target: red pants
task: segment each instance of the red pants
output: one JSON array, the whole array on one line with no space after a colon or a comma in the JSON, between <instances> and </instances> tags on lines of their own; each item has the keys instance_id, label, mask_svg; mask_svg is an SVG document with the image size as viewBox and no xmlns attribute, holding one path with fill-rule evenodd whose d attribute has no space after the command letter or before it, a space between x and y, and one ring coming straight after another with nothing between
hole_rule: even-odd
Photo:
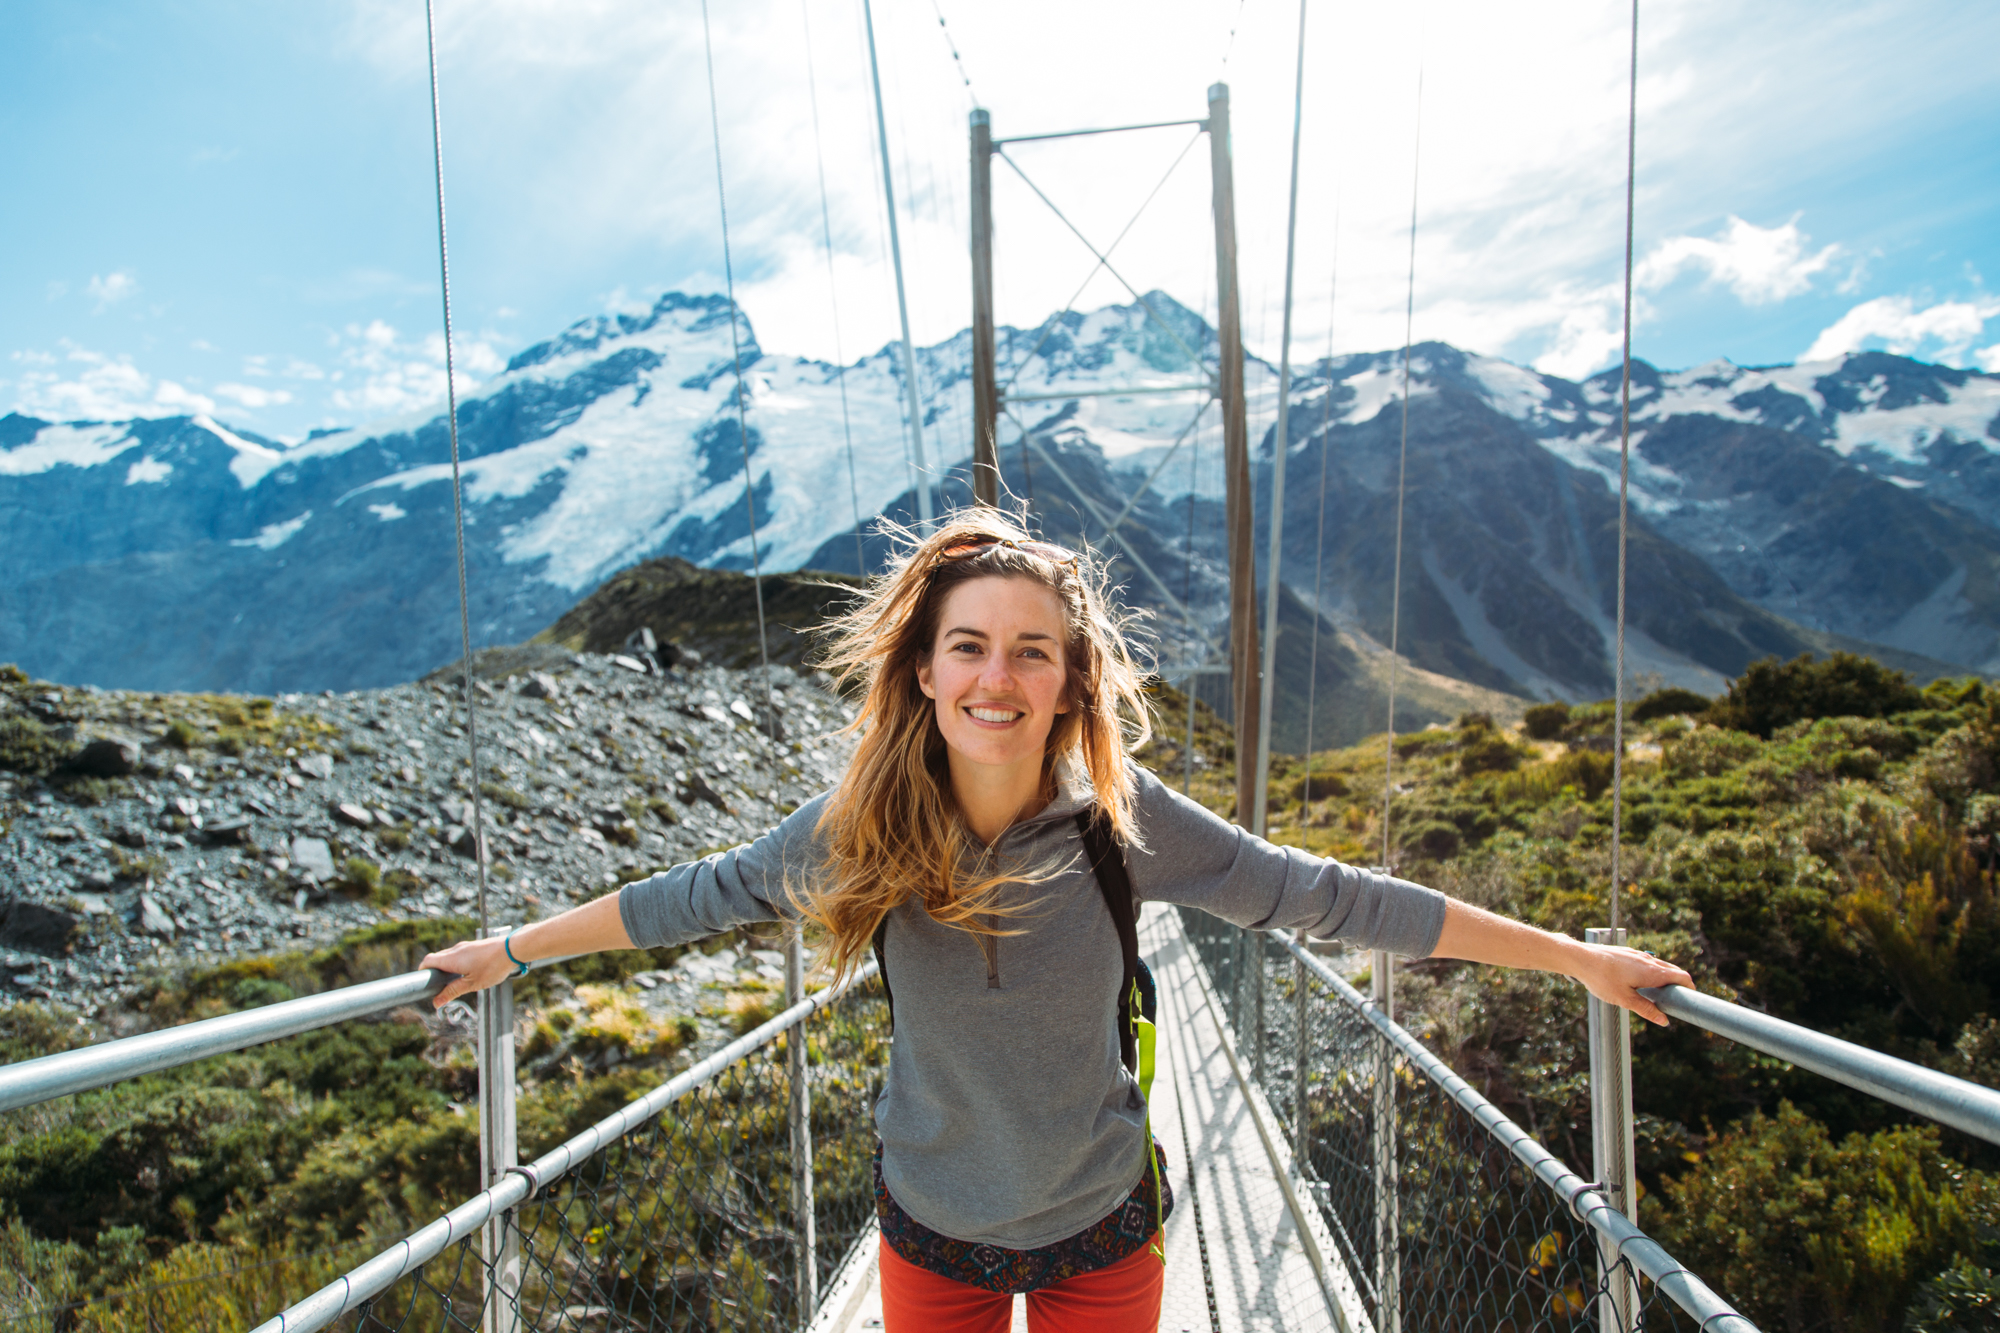
<instances>
[{"instance_id":1,"label":"red pants","mask_svg":"<svg viewBox=\"0 0 2000 1333\"><path fill-rule=\"evenodd\" d=\"M1150 1245L1159 1241L1158 1233L1148 1247L1106 1268L1074 1277L1027 1295L1027 1317L1030 1333L1155 1333L1159 1322L1164 1284L1164 1266ZM1011 1324L1013 1298L928 1272L899 1257L884 1243L879 1250L884 1333L1006 1333Z\"/></svg>"}]
</instances>

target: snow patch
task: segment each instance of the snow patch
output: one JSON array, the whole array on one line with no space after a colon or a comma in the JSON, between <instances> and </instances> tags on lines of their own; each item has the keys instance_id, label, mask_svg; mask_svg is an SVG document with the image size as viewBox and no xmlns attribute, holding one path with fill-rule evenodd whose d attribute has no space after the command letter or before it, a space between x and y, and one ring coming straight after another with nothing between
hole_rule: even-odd
<instances>
[{"instance_id":1,"label":"snow patch","mask_svg":"<svg viewBox=\"0 0 2000 1333\"><path fill-rule=\"evenodd\" d=\"M0 476L39 474L59 466L86 468L102 465L140 443L129 437L130 423L79 423L53 425L43 428L28 442L13 449L0 451Z\"/></svg>"},{"instance_id":2,"label":"snow patch","mask_svg":"<svg viewBox=\"0 0 2000 1333\"><path fill-rule=\"evenodd\" d=\"M174 470L172 464L153 457L145 457L129 466L125 485L160 483L164 482Z\"/></svg>"},{"instance_id":3,"label":"snow patch","mask_svg":"<svg viewBox=\"0 0 2000 1333\"><path fill-rule=\"evenodd\" d=\"M368 511L374 514L383 522L388 522L407 517L407 511L392 502L378 504L367 505Z\"/></svg>"},{"instance_id":4,"label":"snow patch","mask_svg":"<svg viewBox=\"0 0 2000 1333\"><path fill-rule=\"evenodd\" d=\"M205 414L196 414L192 420L195 425L209 432L236 452L229 468L246 490L255 485L284 459L284 453L244 439L227 430Z\"/></svg>"},{"instance_id":5,"label":"snow patch","mask_svg":"<svg viewBox=\"0 0 2000 1333\"><path fill-rule=\"evenodd\" d=\"M294 519L264 526L255 537L231 540L231 546L254 547L267 551L272 550L283 544L303 528L313 513L309 509Z\"/></svg>"}]
</instances>

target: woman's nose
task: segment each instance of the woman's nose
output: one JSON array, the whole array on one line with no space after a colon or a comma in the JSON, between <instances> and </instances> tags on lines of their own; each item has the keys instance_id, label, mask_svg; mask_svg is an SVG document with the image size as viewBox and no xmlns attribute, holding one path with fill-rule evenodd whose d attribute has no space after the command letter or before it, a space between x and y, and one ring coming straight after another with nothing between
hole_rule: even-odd
<instances>
[{"instance_id":1,"label":"woman's nose","mask_svg":"<svg viewBox=\"0 0 2000 1333\"><path fill-rule=\"evenodd\" d=\"M1012 664L1008 656L1003 653L990 654L980 674L980 684L985 688L992 690L1001 690L1012 687Z\"/></svg>"}]
</instances>

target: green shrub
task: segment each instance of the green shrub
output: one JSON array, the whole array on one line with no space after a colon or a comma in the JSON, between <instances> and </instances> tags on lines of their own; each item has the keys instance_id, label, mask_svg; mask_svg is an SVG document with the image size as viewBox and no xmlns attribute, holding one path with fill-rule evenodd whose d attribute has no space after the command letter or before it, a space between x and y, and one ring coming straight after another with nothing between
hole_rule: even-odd
<instances>
[{"instance_id":1,"label":"green shrub","mask_svg":"<svg viewBox=\"0 0 2000 1333\"><path fill-rule=\"evenodd\" d=\"M1549 740L1556 739L1570 719L1570 705L1564 702L1557 701L1533 706L1526 710L1524 717L1524 731L1529 738L1537 740Z\"/></svg>"},{"instance_id":2,"label":"green shrub","mask_svg":"<svg viewBox=\"0 0 2000 1333\"><path fill-rule=\"evenodd\" d=\"M1475 731L1458 757L1458 769L1463 776L1471 776L1482 773L1507 772L1518 768L1523 758L1522 751L1501 734L1490 730Z\"/></svg>"},{"instance_id":3,"label":"green shrub","mask_svg":"<svg viewBox=\"0 0 2000 1333\"><path fill-rule=\"evenodd\" d=\"M1647 722L1659 718L1681 715L1700 715L1711 706L1711 699L1694 691L1678 687L1666 687L1652 692L1627 708L1627 720L1631 722Z\"/></svg>"},{"instance_id":4,"label":"green shrub","mask_svg":"<svg viewBox=\"0 0 2000 1333\"><path fill-rule=\"evenodd\" d=\"M363 857L355 856L347 859L343 867L342 887L348 891L365 897L374 895L380 884L382 871L379 865Z\"/></svg>"},{"instance_id":5,"label":"green shrub","mask_svg":"<svg viewBox=\"0 0 2000 1333\"><path fill-rule=\"evenodd\" d=\"M1768 739L1774 732L1799 721L1827 717L1883 717L1924 708L1927 701L1905 673L1852 654L1838 652L1819 662L1810 652L1783 664L1773 657L1752 663L1730 686L1726 696L1712 705L1708 716L1716 723Z\"/></svg>"},{"instance_id":6,"label":"green shrub","mask_svg":"<svg viewBox=\"0 0 2000 1333\"><path fill-rule=\"evenodd\" d=\"M1664 1185L1665 1207L1649 1227L1664 1246L1765 1328L1822 1328L1859 1333L1895 1327L1922 1282L1974 1251L1979 1223L2000 1218L2000 1182L1966 1169L1943 1154L1935 1127L1903 1128L1834 1142L1823 1126L1785 1102L1771 1118L1758 1113L1711 1148L1701 1170Z\"/></svg>"},{"instance_id":7,"label":"green shrub","mask_svg":"<svg viewBox=\"0 0 2000 1333\"><path fill-rule=\"evenodd\" d=\"M5 769L29 776L43 776L55 771L69 758L71 748L58 740L50 730L34 718L16 716L0 719L0 769Z\"/></svg>"},{"instance_id":8,"label":"green shrub","mask_svg":"<svg viewBox=\"0 0 2000 1333\"><path fill-rule=\"evenodd\" d=\"M184 751L190 750L198 743L199 733L185 721L177 719L168 725L163 739L167 744Z\"/></svg>"}]
</instances>

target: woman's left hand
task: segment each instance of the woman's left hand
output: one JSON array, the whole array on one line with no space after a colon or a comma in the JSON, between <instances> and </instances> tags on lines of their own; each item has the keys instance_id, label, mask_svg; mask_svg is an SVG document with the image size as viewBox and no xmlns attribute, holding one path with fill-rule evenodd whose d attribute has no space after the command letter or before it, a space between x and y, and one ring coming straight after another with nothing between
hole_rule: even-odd
<instances>
[{"instance_id":1,"label":"woman's left hand","mask_svg":"<svg viewBox=\"0 0 2000 1333\"><path fill-rule=\"evenodd\" d=\"M1628 1009L1655 1024L1666 1027L1668 1020L1655 1004L1639 993L1639 988L1678 985L1693 989L1693 979L1684 969L1648 953L1624 946L1606 945L1582 945L1586 953L1574 975L1600 1000Z\"/></svg>"}]
</instances>

